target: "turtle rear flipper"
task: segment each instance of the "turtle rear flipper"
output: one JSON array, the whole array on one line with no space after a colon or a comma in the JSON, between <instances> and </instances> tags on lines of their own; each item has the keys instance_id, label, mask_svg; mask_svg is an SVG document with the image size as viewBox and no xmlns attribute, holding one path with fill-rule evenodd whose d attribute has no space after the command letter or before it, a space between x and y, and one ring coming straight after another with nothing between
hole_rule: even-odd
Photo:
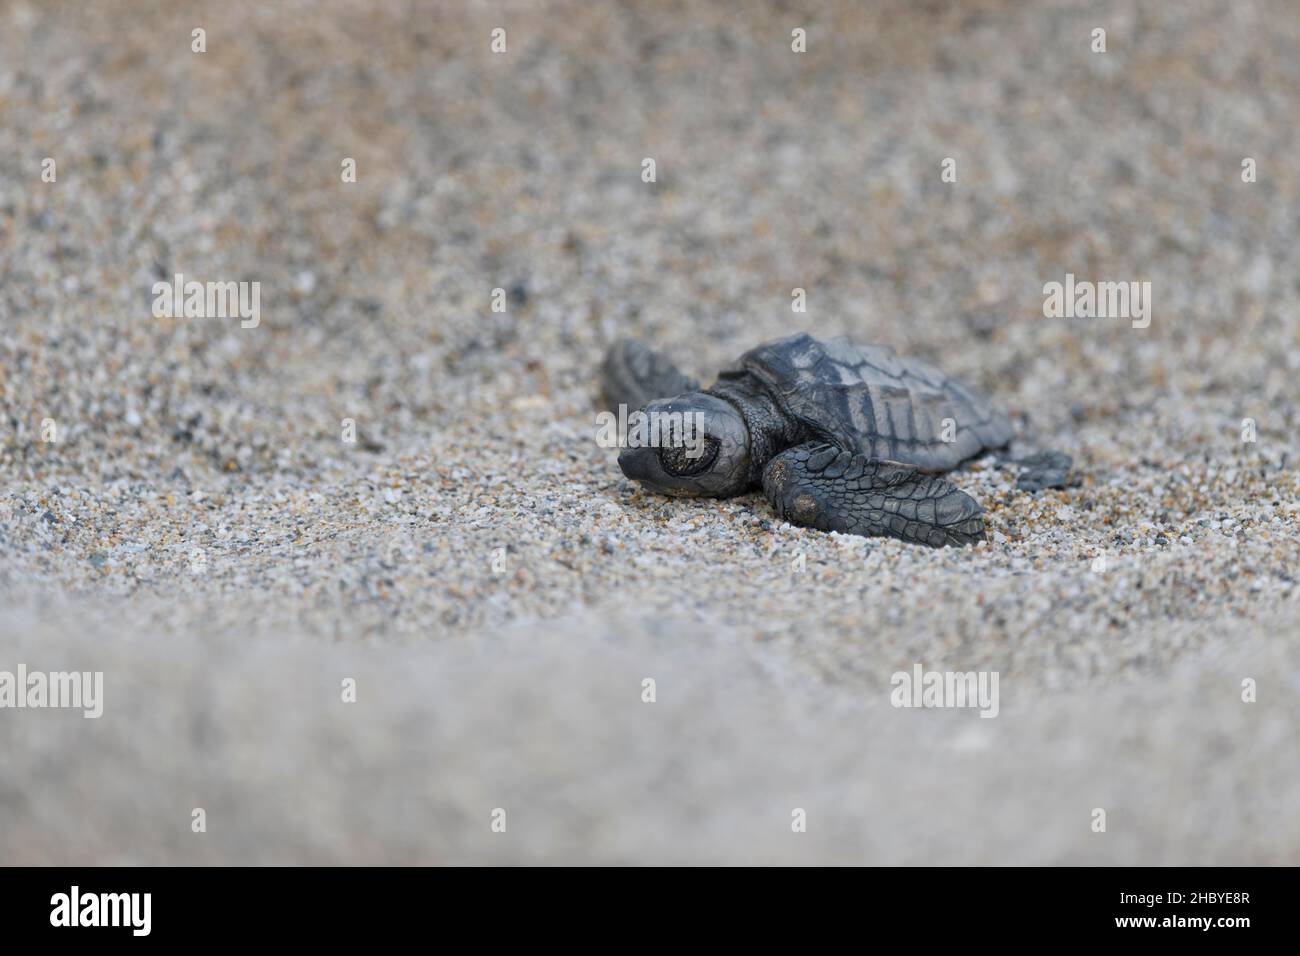
<instances>
[{"instance_id":1,"label":"turtle rear flipper","mask_svg":"<svg viewBox=\"0 0 1300 956\"><path fill-rule=\"evenodd\" d=\"M805 443L778 454L764 467L763 489L781 518L799 526L869 536L888 536L936 547L971 544L985 539L981 508L975 500L945 479L896 462L869 458L826 443Z\"/></svg>"},{"instance_id":2,"label":"turtle rear flipper","mask_svg":"<svg viewBox=\"0 0 1300 956\"><path fill-rule=\"evenodd\" d=\"M634 341L620 340L609 348L600 370L601 402L603 408L616 412L619 405L625 405L630 411L640 409L653 399L668 398L699 389L699 383L683 374L668 358Z\"/></svg>"},{"instance_id":3,"label":"turtle rear flipper","mask_svg":"<svg viewBox=\"0 0 1300 956\"><path fill-rule=\"evenodd\" d=\"M1011 459L1011 463L1019 466L1020 471L1017 477L1017 486L1020 490L1032 493L1051 488L1066 488L1071 482L1072 457L1063 453L1049 450L1045 450L1016 459Z\"/></svg>"}]
</instances>

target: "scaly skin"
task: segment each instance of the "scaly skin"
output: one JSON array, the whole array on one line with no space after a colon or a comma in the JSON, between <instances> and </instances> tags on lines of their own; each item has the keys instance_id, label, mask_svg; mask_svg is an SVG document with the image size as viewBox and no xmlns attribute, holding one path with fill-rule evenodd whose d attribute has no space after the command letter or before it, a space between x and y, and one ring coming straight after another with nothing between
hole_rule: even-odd
<instances>
[{"instance_id":1,"label":"scaly skin","mask_svg":"<svg viewBox=\"0 0 1300 956\"><path fill-rule=\"evenodd\" d=\"M794 524L823 530L872 536L884 535L935 547L972 544L985 538L981 507L970 496L938 476L923 473L909 466L867 458L824 443L807 443L790 448L773 458L764 470L763 488L780 517Z\"/></svg>"}]
</instances>

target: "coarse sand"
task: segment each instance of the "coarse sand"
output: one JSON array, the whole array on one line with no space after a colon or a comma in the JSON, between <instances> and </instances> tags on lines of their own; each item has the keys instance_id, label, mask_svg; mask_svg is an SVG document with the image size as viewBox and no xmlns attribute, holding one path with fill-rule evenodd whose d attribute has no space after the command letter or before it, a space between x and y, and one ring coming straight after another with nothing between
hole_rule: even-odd
<instances>
[{"instance_id":1,"label":"coarse sand","mask_svg":"<svg viewBox=\"0 0 1300 956\"><path fill-rule=\"evenodd\" d=\"M1300 6L1278 2L661 3L167 2L8 0L0 14L0 669L103 671L105 713L0 708L0 864L383 863L1300 864L1300 613L1297 451L1300 335ZM953 478L985 506L988 541L974 548L937 550L791 528L761 496L670 501L630 483L595 439L595 367L615 337L641 338L706 379L752 345L798 330L884 343L931 360L996 397L1027 441L1074 454L1078 485L1029 496L993 454ZM892 674L925 670L999 673L999 714L891 706ZM174 278L260 283L261 320L154 316L152 286ZM1152 319L1044 317L1045 282L1151 282Z\"/></svg>"}]
</instances>

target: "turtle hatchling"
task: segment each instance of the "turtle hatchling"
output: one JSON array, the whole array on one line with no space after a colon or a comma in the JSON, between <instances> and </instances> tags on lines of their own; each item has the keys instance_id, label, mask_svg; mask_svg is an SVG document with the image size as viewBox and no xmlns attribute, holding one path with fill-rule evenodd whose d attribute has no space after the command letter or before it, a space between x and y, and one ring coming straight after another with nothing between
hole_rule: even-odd
<instances>
[{"instance_id":1,"label":"turtle hatchling","mask_svg":"<svg viewBox=\"0 0 1300 956\"><path fill-rule=\"evenodd\" d=\"M703 438L622 448L617 462L625 475L658 492L676 496L730 497L761 487L780 517L798 526L869 536L889 536L934 547L975 543L984 537L982 509L974 499L940 475L989 450L1007 447L1013 438L1013 425L984 395L921 359L900 357L888 346L858 345L843 337L824 340L800 333L750 349L706 390L681 373L667 358L635 342L621 341L612 346L601 369L602 398L608 408L641 409L641 421L689 422L702 427ZM1026 491L1065 486L1072 459L1055 451L1019 459L1018 487Z\"/></svg>"}]
</instances>

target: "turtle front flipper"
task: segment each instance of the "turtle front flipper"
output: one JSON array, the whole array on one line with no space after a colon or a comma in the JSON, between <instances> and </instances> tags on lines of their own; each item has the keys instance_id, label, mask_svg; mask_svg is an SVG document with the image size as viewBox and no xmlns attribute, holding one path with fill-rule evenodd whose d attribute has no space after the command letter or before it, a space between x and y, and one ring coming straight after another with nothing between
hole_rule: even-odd
<instances>
[{"instance_id":1,"label":"turtle front flipper","mask_svg":"<svg viewBox=\"0 0 1300 956\"><path fill-rule=\"evenodd\" d=\"M975 500L942 478L896 462L870 458L824 443L807 443L790 448L772 458L763 471L763 489L781 518L799 526L867 536L888 536L936 547L971 544L984 539L982 509Z\"/></svg>"},{"instance_id":2,"label":"turtle front flipper","mask_svg":"<svg viewBox=\"0 0 1300 956\"><path fill-rule=\"evenodd\" d=\"M612 345L607 352L600 371L601 387L600 400L604 409L616 411L619 405L625 405L629 411L640 409L653 399L668 398L699 389L699 383L683 374L668 358L634 341L620 340Z\"/></svg>"}]
</instances>

